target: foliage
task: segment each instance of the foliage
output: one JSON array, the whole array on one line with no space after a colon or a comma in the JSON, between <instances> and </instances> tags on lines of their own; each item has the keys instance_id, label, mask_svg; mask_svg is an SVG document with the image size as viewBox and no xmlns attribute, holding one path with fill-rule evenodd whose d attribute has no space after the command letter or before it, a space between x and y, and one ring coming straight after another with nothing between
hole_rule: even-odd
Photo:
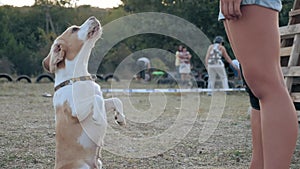
<instances>
[{"instance_id":1,"label":"foliage","mask_svg":"<svg viewBox=\"0 0 300 169\"><path fill-rule=\"evenodd\" d=\"M212 41L215 36L219 35L225 37L225 46L227 49L230 56L235 57L232 51L222 22L218 22L217 20L219 12L219 0L154 0L150 0L146 3L142 0L122 0L124 10L130 13L149 12L160 12L172 14L185 19L195 25ZM144 48L149 48L154 46L159 47L166 50L175 52L176 48L181 42L174 40L176 39L171 40L168 38L162 36L145 35L133 37L125 42L129 46L133 46L136 48L130 48L133 50L140 50ZM288 13L292 7L293 0L283 0L283 9L280 15L280 25L286 25L288 21ZM199 57L192 57L192 62L195 67L203 67L202 63L196 59ZM191 51L193 56L196 54Z\"/></svg>"},{"instance_id":2,"label":"foliage","mask_svg":"<svg viewBox=\"0 0 300 169\"><path fill-rule=\"evenodd\" d=\"M76 7L77 0L35 0L35 5L31 7L24 7L18 8L10 6L0 6L0 66L4 68L3 63L11 65L9 70L5 64L5 69L0 70L8 70L12 71L16 74L36 75L42 72L41 61L48 53L51 44L55 38L69 26L74 24L79 25L90 16L94 15L101 20L102 26L114 20L132 13L145 12L161 12L174 15L184 19L195 25L205 33L209 39L213 39L217 34L227 38L222 23L217 21L218 12L219 12L218 0L151 0L147 1L141 0L122 0L124 5L113 9L104 9L94 8L87 5ZM157 48L174 53L177 45L182 43L178 40L167 36L152 34L144 34L131 37L121 42L112 49L109 52L105 57L102 64L105 65L98 70L102 73L107 73L113 71L124 58L129 54L141 50L149 48ZM288 14L293 4L293 0L283 0L283 9L279 16L280 20L280 26L288 24ZM172 65L174 61L173 58L161 59L164 65ZM192 63L197 67L201 67L203 63L193 57ZM228 40L225 44L231 56L233 57ZM157 59L154 64L162 65ZM170 67L165 68L170 70ZM195 54L191 51L194 56Z\"/></svg>"},{"instance_id":3,"label":"foliage","mask_svg":"<svg viewBox=\"0 0 300 169\"><path fill-rule=\"evenodd\" d=\"M43 71L41 65L42 59L49 53L50 46L57 35L61 33L69 26L75 24L80 24L89 17L93 15L102 18L108 13L105 9L92 8L89 6L83 6L76 8L67 8L59 6L48 6L36 5L32 7L27 7L17 8L9 6L0 6L0 60L7 58L13 66L11 68L14 72L12 73L18 74L37 75ZM53 24L53 28L47 27L47 23L50 20L45 17L48 9L52 19L51 20Z\"/></svg>"},{"instance_id":4,"label":"foliage","mask_svg":"<svg viewBox=\"0 0 300 169\"><path fill-rule=\"evenodd\" d=\"M65 7L71 7L79 0L35 0L35 3L33 4L38 5L53 5Z\"/></svg>"},{"instance_id":5,"label":"foliage","mask_svg":"<svg viewBox=\"0 0 300 169\"><path fill-rule=\"evenodd\" d=\"M289 18L289 13L293 7L294 1L295 0L282 0L283 7L281 12L279 14L279 26L284 26L288 24Z\"/></svg>"}]
</instances>

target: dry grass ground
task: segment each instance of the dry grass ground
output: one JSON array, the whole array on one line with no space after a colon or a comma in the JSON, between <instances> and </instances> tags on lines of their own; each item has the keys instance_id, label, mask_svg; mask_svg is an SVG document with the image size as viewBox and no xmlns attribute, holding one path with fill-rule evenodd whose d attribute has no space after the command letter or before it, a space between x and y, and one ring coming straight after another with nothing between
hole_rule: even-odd
<instances>
[{"instance_id":1,"label":"dry grass ground","mask_svg":"<svg viewBox=\"0 0 300 169\"><path fill-rule=\"evenodd\" d=\"M127 125L125 128L121 128L113 123L113 115L108 114L109 123L115 132L132 139L139 138L146 138L162 134L174 124L176 120L180 115L180 106L183 102L191 107L195 107L194 102L196 98L200 97L199 108L190 110L197 114L195 121L187 122L187 126L191 125L191 130L178 134L185 134L187 135L173 146L167 144L164 145L169 148L150 157L134 158L130 156L117 155L107 148L102 151L104 169L170 169L185 168L190 169L194 168L199 169L244 169L248 168L251 157L251 135L249 117L247 111L249 107L246 94L244 93L233 93L226 96L226 102L224 112L220 122L210 138L203 143L199 142L200 133L206 120L211 103L211 98L203 94L199 95L191 93L179 95L178 94L154 95L152 97L165 98L166 103L164 109L157 114L151 116L144 114L148 117L153 119L148 122L142 122L141 115L137 112L144 112L152 107L147 94L134 94L130 95L118 94L118 98L130 100L130 104L138 110L128 112L129 108L125 105L125 112L128 118ZM40 169L45 168L53 168L54 164L55 134L55 130L54 111L52 107L52 98L41 97L44 92L53 93L52 84L45 83L41 84L9 83L0 83L0 160L1 158L0 167L5 169L34 168ZM297 147L294 154L291 169L300 169L300 138L297 143ZM123 147L125 152L133 152L144 145L135 145L138 147ZM122 142L114 139L113 144L122 147ZM105 142L106 146L112 145L111 142ZM110 134L109 138L115 138ZM190 115L187 111L186 117ZM146 144L145 152L148 148ZM105 97L109 97L105 93ZM140 123L136 122L140 119Z\"/></svg>"}]
</instances>

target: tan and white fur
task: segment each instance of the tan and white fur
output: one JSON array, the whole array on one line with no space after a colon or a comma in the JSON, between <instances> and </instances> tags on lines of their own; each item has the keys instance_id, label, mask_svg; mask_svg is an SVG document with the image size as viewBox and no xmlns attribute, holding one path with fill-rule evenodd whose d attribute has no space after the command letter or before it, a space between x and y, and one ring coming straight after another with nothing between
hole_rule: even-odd
<instances>
[{"instance_id":1,"label":"tan and white fur","mask_svg":"<svg viewBox=\"0 0 300 169\"><path fill-rule=\"evenodd\" d=\"M53 105L55 110L56 130L56 146L55 169L97 169L102 167L99 151L102 145L107 126L107 121L106 112L111 111L115 111L115 119L117 123L121 125L125 124L125 117L123 113L123 106L121 101L117 98L104 99L99 85L91 80L75 82L60 88L55 93L53 99ZM67 80L84 76L91 76L88 72L88 62L91 51L97 40L101 37L102 29L99 21L94 17L90 17L80 26L71 26L56 39L51 47L50 53L43 61L43 65L44 69L51 73L55 73L55 87Z\"/></svg>"}]
</instances>

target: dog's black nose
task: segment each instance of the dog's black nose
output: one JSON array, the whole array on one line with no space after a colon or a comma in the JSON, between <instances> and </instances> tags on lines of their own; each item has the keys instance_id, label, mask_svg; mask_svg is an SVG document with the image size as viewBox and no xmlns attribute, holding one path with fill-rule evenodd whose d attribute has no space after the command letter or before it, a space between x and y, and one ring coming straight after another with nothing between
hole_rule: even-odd
<instances>
[{"instance_id":1,"label":"dog's black nose","mask_svg":"<svg viewBox=\"0 0 300 169\"><path fill-rule=\"evenodd\" d=\"M91 20L96 20L96 17L94 16L92 16L88 19Z\"/></svg>"}]
</instances>

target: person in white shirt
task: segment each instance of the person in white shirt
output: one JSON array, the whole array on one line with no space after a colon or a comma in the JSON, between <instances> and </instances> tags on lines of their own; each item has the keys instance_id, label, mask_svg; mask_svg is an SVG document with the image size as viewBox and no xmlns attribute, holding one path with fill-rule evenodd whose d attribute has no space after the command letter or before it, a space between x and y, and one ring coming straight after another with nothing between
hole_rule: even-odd
<instances>
[{"instance_id":1,"label":"person in white shirt","mask_svg":"<svg viewBox=\"0 0 300 169\"><path fill-rule=\"evenodd\" d=\"M223 61L222 62L222 57L231 65L236 69L239 69L233 63L227 52L225 48L222 44L223 44L223 39L221 36L217 36L214 40L212 45L210 45L207 51L206 57L205 61L209 77L208 82L208 89L214 89L217 75L219 76L222 82L222 86L224 90L229 88L228 83L227 73L226 73ZM211 92L209 92L208 95L211 95Z\"/></svg>"}]
</instances>

